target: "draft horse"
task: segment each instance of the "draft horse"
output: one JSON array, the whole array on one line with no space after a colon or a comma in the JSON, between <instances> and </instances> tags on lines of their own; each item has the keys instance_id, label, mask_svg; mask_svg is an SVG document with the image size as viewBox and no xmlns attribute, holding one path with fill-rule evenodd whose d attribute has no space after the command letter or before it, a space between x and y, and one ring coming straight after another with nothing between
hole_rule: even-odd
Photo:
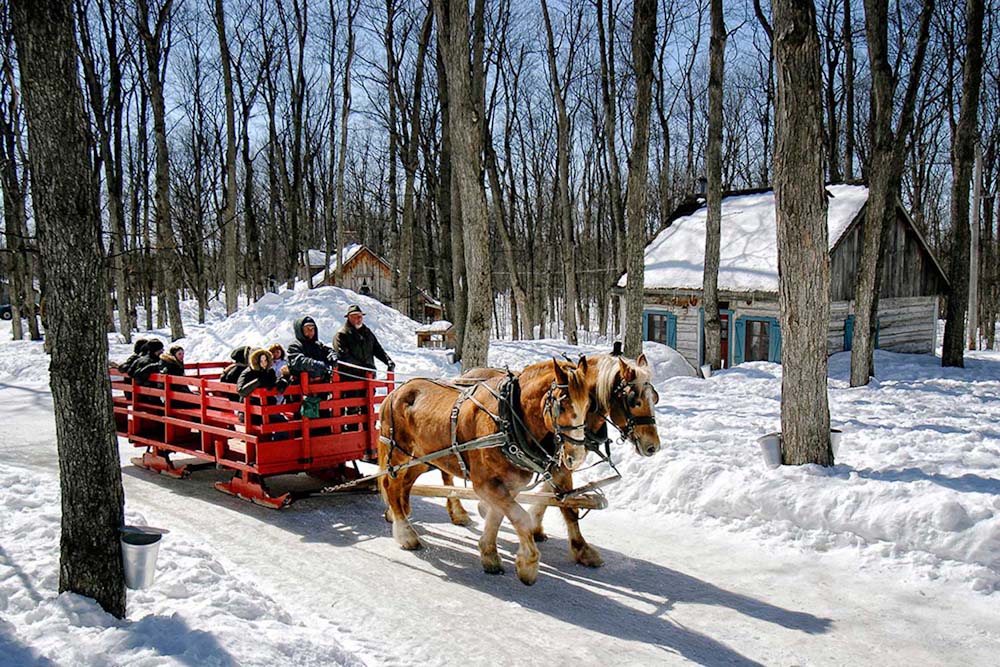
<instances>
[{"instance_id":1,"label":"draft horse","mask_svg":"<svg viewBox=\"0 0 1000 667\"><path fill-rule=\"evenodd\" d=\"M499 526L505 516L516 530L520 544L516 557L517 576L529 586L537 579L539 553L534 540L534 526L531 516L514 500L519 492L533 485L539 474L546 477L559 467L577 468L585 458L584 419L589 407L588 363L583 357L577 365L552 360L527 367L518 375L493 376L464 388L446 382L414 378L391 392L380 408L379 467L389 473L380 477L379 486L393 525L393 535L403 550L420 549L421 543L410 522L410 492L416 479L432 466L423 463L394 472L394 468L446 449L455 453L435 459L433 465L446 474L468 479L484 507L485 524L479 543L482 565L486 573L497 574L504 572L496 543ZM534 463L524 461L525 442L544 451L545 472L539 473L537 456ZM482 439L491 441L489 446L460 451L458 445Z\"/></svg>"},{"instance_id":2,"label":"draft horse","mask_svg":"<svg viewBox=\"0 0 1000 667\"><path fill-rule=\"evenodd\" d=\"M587 386L591 388L590 407L586 415L585 436L588 448L593 449L608 444L607 421L613 423L620 433L622 441L629 441L640 456L650 457L660 449L660 441L655 422L654 409L660 398L652 385L652 372L644 353L635 361L624 357L603 354L586 357ZM604 563L599 551L586 541L579 528L579 512L576 508L559 507L567 527L570 557L576 562L589 567L599 567ZM565 466L560 466L553 471L552 484L561 492L573 489L573 470ZM448 498L447 507L452 524L467 525L472 522L458 498ZM541 525L547 506L541 504L530 507L535 542L544 541L547 537ZM472 369L461 377L471 379L484 379L502 377L506 371L492 368ZM453 482L444 471L442 475L445 485Z\"/></svg>"}]
</instances>

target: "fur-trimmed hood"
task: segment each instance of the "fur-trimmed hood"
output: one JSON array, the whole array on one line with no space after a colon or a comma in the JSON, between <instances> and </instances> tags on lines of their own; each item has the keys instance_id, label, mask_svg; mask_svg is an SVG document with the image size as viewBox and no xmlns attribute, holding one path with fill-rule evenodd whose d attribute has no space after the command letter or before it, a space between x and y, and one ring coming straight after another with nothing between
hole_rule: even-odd
<instances>
[{"instance_id":1,"label":"fur-trimmed hood","mask_svg":"<svg viewBox=\"0 0 1000 667\"><path fill-rule=\"evenodd\" d=\"M183 363L172 354L168 353L163 353L159 355L160 361L168 364L175 365L181 368L185 367Z\"/></svg>"},{"instance_id":2,"label":"fur-trimmed hood","mask_svg":"<svg viewBox=\"0 0 1000 667\"><path fill-rule=\"evenodd\" d=\"M273 357L270 351L266 349L259 348L252 351L249 356L249 364L250 368L256 371L262 370L263 367L261 361L262 359L266 358L270 367L273 362Z\"/></svg>"}]
</instances>

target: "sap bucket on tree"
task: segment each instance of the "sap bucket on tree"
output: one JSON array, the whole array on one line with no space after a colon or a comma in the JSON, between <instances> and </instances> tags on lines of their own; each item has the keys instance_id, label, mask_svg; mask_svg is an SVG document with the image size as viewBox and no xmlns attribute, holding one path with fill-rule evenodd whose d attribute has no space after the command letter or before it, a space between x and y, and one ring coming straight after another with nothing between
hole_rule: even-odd
<instances>
[{"instance_id":1,"label":"sap bucket on tree","mask_svg":"<svg viewBox=\"0 0 1000 667\"><path fill-rule=\"evenodd\" d=\"M781 464L781 436L780 432L774 432L758 438L757 442L760 448L763 460L766 466L770 468L778 468Z\"/></svg>"},{"instance_id":2,"label":"sap bucket on tree","mask_svg":"<svg viewBox=\"0 0 1000 667\"><path fill-rule=\"evenodd\" d=\"M770 468L775 468L782 465L781 456L781 449L782 437L780 432L774 432L761 437L757 439L765 465ZM838 429L831 429L830 434L830 443L834 456L837 456L842 437L842 432Z\"/></svg>"},{"instance_id":3,"label":"sap bucket on tree","mask_svg":"<svg viewBox=\"0 0 1000 667\"><path fill-rule=\"evenodd\" d=\"M126 586L131 589L142 589L147 588L153 584L155 577L156 563L160 544L162 537L167 531L162 529L139 526L127 526L121 529L121 546Z\"/></svg>"}]
</instances>

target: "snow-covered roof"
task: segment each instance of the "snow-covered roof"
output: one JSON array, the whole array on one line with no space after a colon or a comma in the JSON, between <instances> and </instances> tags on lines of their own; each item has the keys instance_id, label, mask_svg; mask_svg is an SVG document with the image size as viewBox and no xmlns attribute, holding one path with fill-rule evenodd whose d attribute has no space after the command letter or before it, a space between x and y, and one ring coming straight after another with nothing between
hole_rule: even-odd
<instances>
[{"instance_id":1,"label":"snow-covered roof","mask_svg":"<svg viewBox=\"0 0 1000 667\"><path fill-rule=\"evenodd\" d=\"M308 262L310 267L324 267L326 260L326 254L325 250L317 249L308 249L307 254ZM365 246L359 244L354 243L344 246L342 253L342 263L346 263ZM331 254L331 267L336 266L336 258L335 252Z\"/></svg>"},{"instance_id":2,"label":"snow-covered roof","mask_svg":"<svg viewBox=\"0 0 1000 667\"><path fill-rule=\"evenodd\" d=\"M420 328L416 331L423 333L435 333L446 332L452 328L453 324L446 320L439 320Z\"/></svg>"},{"instance_id":3,"label":"snow-covered roof","mask_svg":"<svg viewBox=\"0 0 1000 667\"><path fill-rule=\"evenodd\" d=\"M722 202L720 257L718 288L725 292L778 291L777 241L774 195L773 190L761 193L727 196ZM693 213L679 218L656 236L646 249L644 259L645 274L644 285L646 289L702 289L707 208L703 206ZM864 185L828 185L828 211L829 249L833 248L867 201L868 191ZM623 288L627 282L627 273L620 278L618 285Z\"/></svg>"}]
</instances>

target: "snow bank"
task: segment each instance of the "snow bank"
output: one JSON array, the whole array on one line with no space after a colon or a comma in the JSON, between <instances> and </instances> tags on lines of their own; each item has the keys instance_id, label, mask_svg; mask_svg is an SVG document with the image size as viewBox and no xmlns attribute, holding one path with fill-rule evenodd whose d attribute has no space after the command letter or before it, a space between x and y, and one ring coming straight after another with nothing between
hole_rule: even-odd
<instances>
[{"instance_id":1,"label":"snow bank","mask_svg":"<svg viewBox=\"0 0 1000 667\"><path fill-rule=\"evenodd\" d=\"M656 412L663 450L650 460L621 445L614 451L625 480L607 489L612 505L646 513L681 512L724 523L727 527L818 550L840 547L857 548L864 558L894 557L917 564L927 576L956 578L985 593L1000 590L1000 436L996 426L1000 410L1000 354L974 352L965 369L942 369L938 358L927 355L901 355L877 351L877 379L865 388L849 388L849 353L831 358L831 424L844 432L836 466L827 470L818 466L765 468L757 449L756 437L780 429L781 366L757 361L719 372L707 381L678 377L658 384L661 400ZM608 471L596 469L589 477L600 477Z\"/></svg>"},{"instance_id":2,"label":"snow bank","mask_svg":"<svg viewBox=\"0 0 1000 667\"><path fill-rule=\"evenodd\" d=\"M72 593L58 595L59 513L58 487L49 478L7 464L0 467L0 530L3 537L0 566L0 665L70 665L74 667L202 665L271 667L275 665L313 666L366 664L364 659L337 641L331 629L318 619L297 620L238 573L238 569L220 560L216 552L173 535L166 535L158 559L157 580L153 589L129 592L127 620L117 620L107 614L92 600ZM129 513L128 523L146 523L140 515Z\"/></svg>"}]
</instances>

